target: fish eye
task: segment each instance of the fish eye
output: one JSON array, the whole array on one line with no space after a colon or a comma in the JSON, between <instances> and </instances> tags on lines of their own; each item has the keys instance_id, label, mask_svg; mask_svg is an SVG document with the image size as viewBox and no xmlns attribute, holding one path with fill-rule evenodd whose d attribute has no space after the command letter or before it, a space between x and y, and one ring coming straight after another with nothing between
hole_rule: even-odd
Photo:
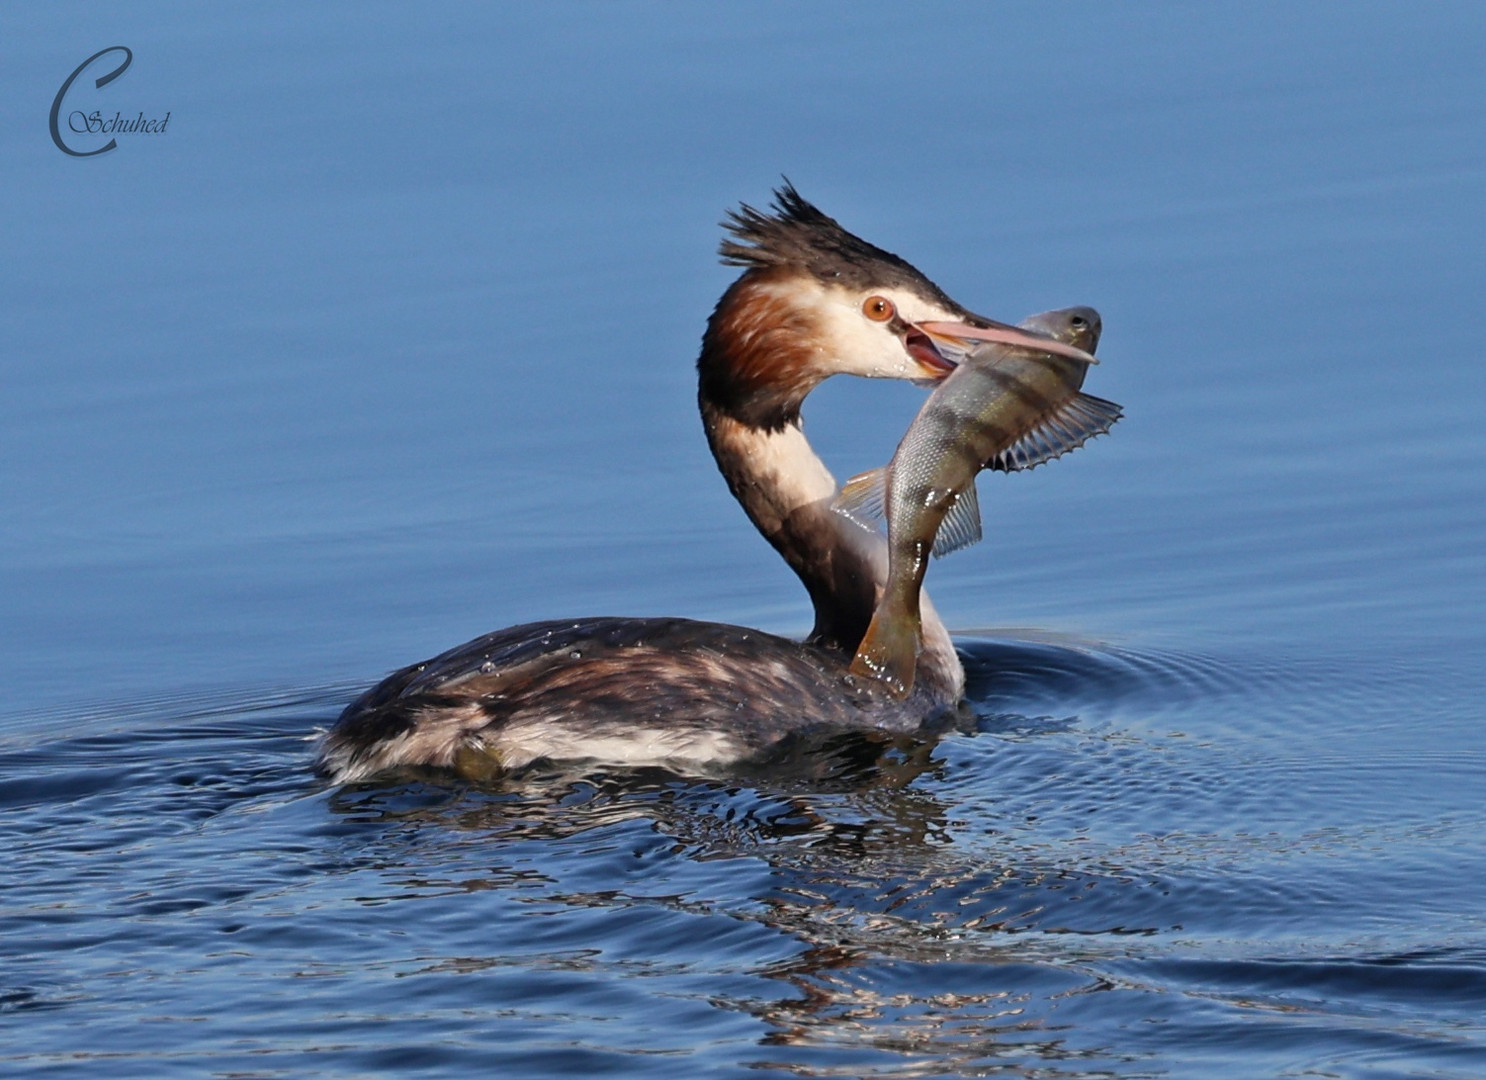
<instances>
[{"instance_id":1,"label":"fish eye","mask_svg":"<svg viewBox=\"0 0 1486 1080\"><path fill-rule=\"evenodd\" d=\"M1074 329L1084 329L1088 325L1087 320L1080 316L1073 316L1070 321L1071 325Z\"/></svg>"},{"instance_id":2,"label":"fish eye","mask_svg":"<svg viewBox=\"0 0 1486 1080\"><path fill-rule=\"evenodd\" d=\"M868 318L877 322L886 322L895 315L895 305L888 299L879 295L874 295L867 298L862 305L863 314Z\"/></svg>"}]
</instances>

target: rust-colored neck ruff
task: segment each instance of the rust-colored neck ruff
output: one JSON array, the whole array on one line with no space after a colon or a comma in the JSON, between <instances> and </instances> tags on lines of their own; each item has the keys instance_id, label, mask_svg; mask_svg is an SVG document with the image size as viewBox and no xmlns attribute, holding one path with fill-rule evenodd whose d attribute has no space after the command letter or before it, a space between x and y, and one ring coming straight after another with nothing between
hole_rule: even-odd
<instances>
[{"instance_id":1,"label":"rust-colored neck ruff","mask_svg":"<svg viewBox=\"0 0 1486 1080\"><path fill-rule=\"evenodd\" d=\"M721 413L748 425L772 431L798 421L800 405L808 393L830 372L820 371L819 327L816 314L800 302L789 275L776 271L752 271L743 275L726 291L708 321L698 365L701 398Z\"/></svg>"}]
</instances>

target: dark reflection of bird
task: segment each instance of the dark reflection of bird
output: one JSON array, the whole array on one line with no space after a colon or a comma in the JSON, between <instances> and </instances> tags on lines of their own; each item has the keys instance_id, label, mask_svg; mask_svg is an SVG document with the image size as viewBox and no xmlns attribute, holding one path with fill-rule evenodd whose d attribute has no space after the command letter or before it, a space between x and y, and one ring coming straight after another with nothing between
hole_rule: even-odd
<instances>
[{"instance_id":1,"label":"dark reflection of bird","mask_svg":"<svg viewBox=\"0 0 1486 1080\"><path fill-rule=\"evenodd\" d=\"M357 780L400 765L447 767L482 777L544 759L615 763L721 763L753 757L794 732L839 728L910 731L956 705L965 677L948 633L925 597L921 643L912 695L898 702L882 683L847 670L887 574L883 539L830 512L837 484L804 436L799 409L811 389L834 374L907 379L940 378L953 367L940 348L982 339L1056 350L1047 340L967 312L907 262L852 235L785 185L769 214L745 206L731 215L721 257L744 271L723 295L709 320L698 362L700 411L720 472L752 521L802 580L815 606L815 628L803 643L736 626L669 618L589 618L532 623L497 631L391 675L350 704L320 745L318 767L334 781Z\"/></svg>"}]
</instances>

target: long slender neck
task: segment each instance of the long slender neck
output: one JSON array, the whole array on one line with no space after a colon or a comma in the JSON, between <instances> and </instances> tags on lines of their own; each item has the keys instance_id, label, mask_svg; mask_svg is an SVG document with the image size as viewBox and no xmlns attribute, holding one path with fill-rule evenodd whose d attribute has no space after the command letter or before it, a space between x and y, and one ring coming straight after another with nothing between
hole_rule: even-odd
<instances>
[{"instance_id":1,"label":"long slender neck","mask_svg":"<svg viewBox=\"0 0 1486 1080\"><path fill-rule=\"evenodd\" d=\"M835 480L808 442L797 420L770 432L725 415L703 399L702 418L714 456L732 492L754 524L802 580L814 604L816 620L811 639L824 646L854 652L875 607L877 591L886 576L886 565L874 537L831 512L830 503L836 491ZM847 535L847 528L861 537Z\"/></svg>"},{"instance_id":2,"label":"long slender neck","mask_svg":"<svg viewBox=\"0 0 1486 1080\"><path fill-rule=\"evenodd\" d=\"M750 518L800 578L812 600L816 619L809 641L849 657L856 652L887 580L888 551L885 539L854 524L829 509L838 485L808 442L797 417L772 431L727 416L703 393L701 403L703 422L713 454L730 488ZM923 645L917 678L957 698L963 689L963 670L948 633L925 594L921 599Z\"/></svg>"}]
</instances>

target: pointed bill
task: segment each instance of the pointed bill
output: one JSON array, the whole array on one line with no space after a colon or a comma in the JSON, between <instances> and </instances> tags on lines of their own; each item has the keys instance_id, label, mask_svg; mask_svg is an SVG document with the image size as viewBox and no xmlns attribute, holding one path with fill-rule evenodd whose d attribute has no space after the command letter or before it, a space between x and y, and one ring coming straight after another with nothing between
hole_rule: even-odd
<instances>
[{"instance_id":1,"label":"pointed bill","mask_svg":"<svg viewBox=\"0 0 1486 1080\"><path fill-rule=\"evenodd\" d=\"M914 324L915 328L927 336L941 353L964 354L976 343L984 341L1061 356L1087 364L1095 364L1099 362L1092 354L1076 347L1054 339L1002 324L994 324L982 327L963 322L930 321Z\"/></svg>"}]
</instances>

